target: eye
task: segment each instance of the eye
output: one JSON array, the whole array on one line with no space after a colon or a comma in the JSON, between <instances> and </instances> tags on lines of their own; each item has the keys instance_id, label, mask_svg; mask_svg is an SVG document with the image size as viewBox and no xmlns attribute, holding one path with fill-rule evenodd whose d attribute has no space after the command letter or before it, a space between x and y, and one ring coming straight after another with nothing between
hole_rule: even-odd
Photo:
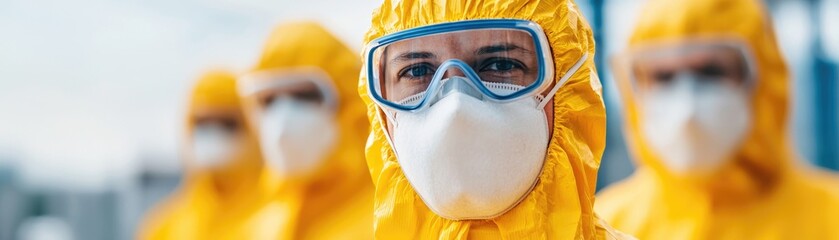
<instances>
[{"instance_id":1,"label":"eye","mask_svg":"<svg viewBox=\"0 0 839 240\"><path fill-rule=\"evenodd\" d=\"M230 118L220 119L220 125L226 130L230 132L236 132L239 128L239 122L234 119Z\"/></svg>"},{"instance_id":2,"label":"eye","mask_svg":"<svg viewBox=\"0 0 839 240\"><path fill-rule=\"evenodd\" d=\"M653 78L656 83L661 84L666 84L670 82L675 77L675 73L670 71L658 71L653 74Z\"/></svg>"},{"instance_id":3,"label":"eye","mask_svg":"<svg viewBox=\"0 0 839 240\"><path fill-rule=\"evenodd\" d=\"M702 76L707 77L717 78L726 76L729 73L723 67L716 64L709 64L699 68L697 71L698 74Z\"/></svg>"},{"instance_id":4,"label":"eye","mask_svg":"<svg viewBox=\"0 0 839 240\"><path fill-rule=\"evenodd\" d=\"M489 65L487 69L490 70L504 71L508 71L514 68L516 66L515 65L508 61L500 61Z\"/></svg>"},{"instance_id":5,"label":"eye","mask_svg":"<svg viewBox=\"0 0 839 240\"><path fill-rule=\"evenodd\" d=\"M480 71L489 71L508 72L513 70L518 69L524 70L525 68L523 64L517 61L510 59L498 58L494 58L487 61L481 69Z\"/></svg>"},{"instance_id":6,"label":"eye","mask_svg":"<svg viewBox=\"0 0 839 240\"><path fill-rule=\"evenodd\" d=\"M323 97L320 91L315 90L311 90L309 91L301 91L292 93L292 96L297 100L305 102L316 103L320 103Z\"/></svg>"},{"instance_id":7,"label":"eye","mask_svg":"<svg viewBox=\"0 0 839 240\"><path fill-rule=\"evenodd\" d=\"M429 75L433 74L433 70L428 63L422 63L418 64L417 64L411 65L403 69L399 72L399 77L410 78L417 79L415 78L420 78Z\"/></svg>"},{"instance_id":8,"label":"eye","mask_svg":"<svg viewBox=\"0 0 839 240\"><path fill-rule=\"evenodd\" d=\"M214 127L222 129L230 133L234 133L238 131L240 127L238 120L234 117L230 116L210 116L197 119L195 123L196 128L209 127Z\"/></svg>"},{"instance_id":9,"label":"eye","mask_svg":"<svg viewBox=\"0 0 839 240\"><path fill-rule=\"evenodd\" d=\"M273 103L276 98L276 95L274 94L270 94L272 95L265 96L259 99L260 106L264 106L262 107L268 106Z\"/></svg>"}]
</instances>

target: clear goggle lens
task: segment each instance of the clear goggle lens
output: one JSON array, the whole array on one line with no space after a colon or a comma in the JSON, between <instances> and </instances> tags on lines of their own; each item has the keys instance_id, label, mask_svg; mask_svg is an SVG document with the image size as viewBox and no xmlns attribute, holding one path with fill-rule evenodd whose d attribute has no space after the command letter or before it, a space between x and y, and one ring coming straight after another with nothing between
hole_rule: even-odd
<instances>
[{"instance_id":1,"label":"clear goggle lens","mask_svg":"<svg viewBox=\"0 0 839 240\"><path fill-rule=\"evenodd\" d=\"M546 49L537 48L539 43L529 31L515 29L491 29L461 30L434 34L400 40L377 48L373 53L373 72L376 77L376 93L382 99L398 105L419 104L420 100L425 99L435 79L450 79L454 77L464 77L468 79L479 79L477 88L502 98L511 96L533 85L540 84L540 68L545 68L544 63L540 58L541 51L550 51ZM477 85L474 81L470 84Z\"/></svg>"},{"instance_id":2,"label":"clear goggle lens","mask_svg":"<svg viewBox=\"0 0 839 240\"><path fill-rule=\"evenodd\" d=\"M729 85L739 88L747 88L751 85L754 78L754 72L750 58L744 48L734 44L718 44L706 43L704 44L688 44L670 47L646 49L632 54L628 63L628 68L634 90L642 94L655 89L667 87L675 83L681 77L688 76L692 79L704 83L716 83Z\"/></svg>"},{"instance_id":3,"label":"clear goggle lens","mask_svg":"<svg viewBox=\"0 0 839 240\"><path fill-rule=\"evenodd\" d=\"M288 100L292 100L304 103L331 108L337 107L336 94L331 82L327 74L321 70L306 68L281 71L272 71L260 72L243 77L240 81L240 95L254 98L261 108L266 108L277 101Z\"/></svg>"}]
</instances>

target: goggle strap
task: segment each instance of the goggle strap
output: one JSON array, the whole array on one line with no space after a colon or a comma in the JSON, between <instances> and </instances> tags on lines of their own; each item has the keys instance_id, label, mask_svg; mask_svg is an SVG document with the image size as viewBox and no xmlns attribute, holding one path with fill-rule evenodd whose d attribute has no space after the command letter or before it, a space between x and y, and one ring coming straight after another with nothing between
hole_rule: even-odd
<instances>
[{"instance_id":1,"label":"goggle strap","mask_svg":"<svg viewBox=\"0 0 839 240\"><path fill-rule=\"evenodd\" d=\"M566 73L555 85L551 90L544 98L540 104L538 105L537 109L543 109L556 93L560 87L562 87L579 69L588 58L588 53L585 53Z\"/></svg>"}]
</instances>

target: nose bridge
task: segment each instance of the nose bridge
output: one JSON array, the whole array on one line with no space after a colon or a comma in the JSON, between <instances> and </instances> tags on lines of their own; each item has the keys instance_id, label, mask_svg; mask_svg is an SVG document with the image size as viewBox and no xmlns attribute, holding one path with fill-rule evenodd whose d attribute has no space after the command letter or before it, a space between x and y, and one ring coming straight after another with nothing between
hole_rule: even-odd
<instances>
[{"instance_id":1,"label":"nose bridge","mask_svg":"<svg viewBox=\"0 0 839 240\"><path fill-rule=\"evenodd\" d=\"M446 82L444 82L440 92L439 97L444 97L455 92L462 93L473 97L479 99L483 99L483 94L474 86L468 82L469 80L465 78L456 76L452 78L447 78Z\"/></svg>"},{"instance_id":2,"label":"nose bridge","mask_svg":"<svg viewBox=\"0 0 839 240\"><path fill-rule=\"evenodd\" d=\"M483 100L484 96L475 84L474 81L480 81L480 79L470 79L477 76L474 72L467 72L471 71L470 67L463 61L456 59L452 59L443 63L437 71L444 71L434 74L439 76L442 81L438 92L432 98L432 104L446 96L455 93L462 93L480 100Z\"/></svg>"},{"instance_id":3,"label":"nose bridge","mask_svg":"<svg viewBox=\"0 0 839 240\"><path fill-rule=\"evenodd\" d=\"M451 59L444 62L437 71L443 71L436 74L442 74L441 79L447 79L455 77L461 77L470 79L477 76L477 72L476 74L467 63L459 59ZM479 81L481 79L473 79Z\"/></svg>"},{"instance_id":4,"label":"nose bridge","mask_svg":"<svg viewBox=\"0 0 839 240\"><path fill-rule=\"evenodd\" d=\"M680 84L679 91L681 91L677 94L682 94L684 99L685 103L684 107L687 113L689 113L688 118L693 122L697 116L698 104L702 104L698 101L701 101L699 94L698 83L696 78L690 78L686 79L680 79L680 82L675 84Z\"/></svg>"},{"instance_id":5,"label":"nose bridge","mask_svg":"<svg viewBox=\"0 0 839 240\"><path fill-rule=\"evenodd\" d=\"M688 72L679 72L673 80L672 84L672 88L677 91L681 94L685 94L691 97L695 94L698 89L700 81L702 81L695 74Z\"/></svg>"},{"instance_id":6,"label":"nose bridge","mask_svg":"<svg viewBox=\"0 0 839 240\"><path fill-rule=\"evenodd\" d=\"M452 66L447 69L444 69L445 72L443 76L443 79L445 79L457 76L458 77L466 77L465 73L459 68L457 67Z\"/></svg>"}]
</instances>

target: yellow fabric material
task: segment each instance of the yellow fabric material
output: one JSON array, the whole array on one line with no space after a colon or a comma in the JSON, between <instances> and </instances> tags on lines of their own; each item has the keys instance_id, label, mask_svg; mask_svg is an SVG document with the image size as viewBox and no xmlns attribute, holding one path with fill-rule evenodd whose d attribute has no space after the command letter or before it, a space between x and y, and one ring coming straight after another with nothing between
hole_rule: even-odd
<instances>
[{"instance_id":1,"label":"yellow fabric material","mask_svg":"<svg viewBox=\"0 0 839 240\"><path fill-rule=\"evenodd\" d=\"M629 43L630 49L660 42L676 42L694 39L736 41L744 43L754 55L757 77L751 100L752 127L742 144L723 168L711 176L700 177L677 175L669 172L647 144L640 131L641 121L627 72L616 72L625 112L625 132L633 155L639 165L638 170L628 179L606 189L598 196L597 211L618 229L643 239L839 239L839 185L833 176L800 165L790 145L787 128L789 97L789 73L777 45L771 23L765 8L759 0L703 0L689 1L651 0L644 9Z\"/></svg>"},{"instance_id":2,"label":"yellow fabric material","mask_svg":"<svg viewBox=\"0 0 839 240\"><path fill-rule=\"evenodd\" d=\"M379 239L601 239L619 238L618 234L599 221L592 210L597 173L605 142L605 113L600 84L596 77L596 70L593 63L595 46L590 27L573 1L478 0L474 1L403 0L399 1L385 0L381 7L374 11L371 27L364 42L398 31L431 24L472 19L509 18L529 20L541 24L549 40L554 58L557 80L586 53L590 56L585 63L554 96L554 123L545 163L536 186L520 203L507 213L490 220L452 221L438 216L428 209L406 179L386 138L382 123L386 119L381 110L368 96L366 75L362 73L358 89L360 95L366 103L372 131L366 148L367 161L375 186L375 237Z\"/></svg>"},{"instance_id":3,"label":"yellow fabric material","mask_svg":"<svg viewBox=\"0 0 839 240\"><path fill-rule=\"evenodd\" d=\"M278 26L271 35L261 57L252 72L280 70L307 67L316 67L324 70L331 79L337 91L337 106L338 140L336 146L329 155L323 167L304 179L292 179L277 175L266 168L263 174L261 186L267 202L254 217L253 228L257 228L259 232L272 232L277 235L274 239L372 239L372 219L373 187L365 165L363 147L369 127L365 117L364 106L359 98L355 94L355 81L361 66L358 56L337 38L317 23L311 22L292 22ZM246 105L256 104L255 98L246 96ZM253 113L248 113L249 117L253 117Z\"/></svg>"},{"instance_id":4,"label":"yellow fabric material","mask_svg":"<svg viewBox=\"0 0 839 240\"><path fill-rule=\"evenodd\" d=\"M236 89L235 76L228 72L216 70L207 73L199 79L192 91L185 120L185 134L183 144L183 154L187 169L179 189L168 199L153 210L146 218L138 233L138 239L220 239L215 236L226 235L234 235L245 236L241 229L234 226L247 220L257 199L253 193L256 189L257 177L262 165L258 146L253 134L246 126ZM189 140L194 127L194 119L196 111L217 111L231 113L238 116L239 124L244 127L240 154L218 169L204 169L191 165L188 149L190 149Z\"/></svg>"}]
</instances>

